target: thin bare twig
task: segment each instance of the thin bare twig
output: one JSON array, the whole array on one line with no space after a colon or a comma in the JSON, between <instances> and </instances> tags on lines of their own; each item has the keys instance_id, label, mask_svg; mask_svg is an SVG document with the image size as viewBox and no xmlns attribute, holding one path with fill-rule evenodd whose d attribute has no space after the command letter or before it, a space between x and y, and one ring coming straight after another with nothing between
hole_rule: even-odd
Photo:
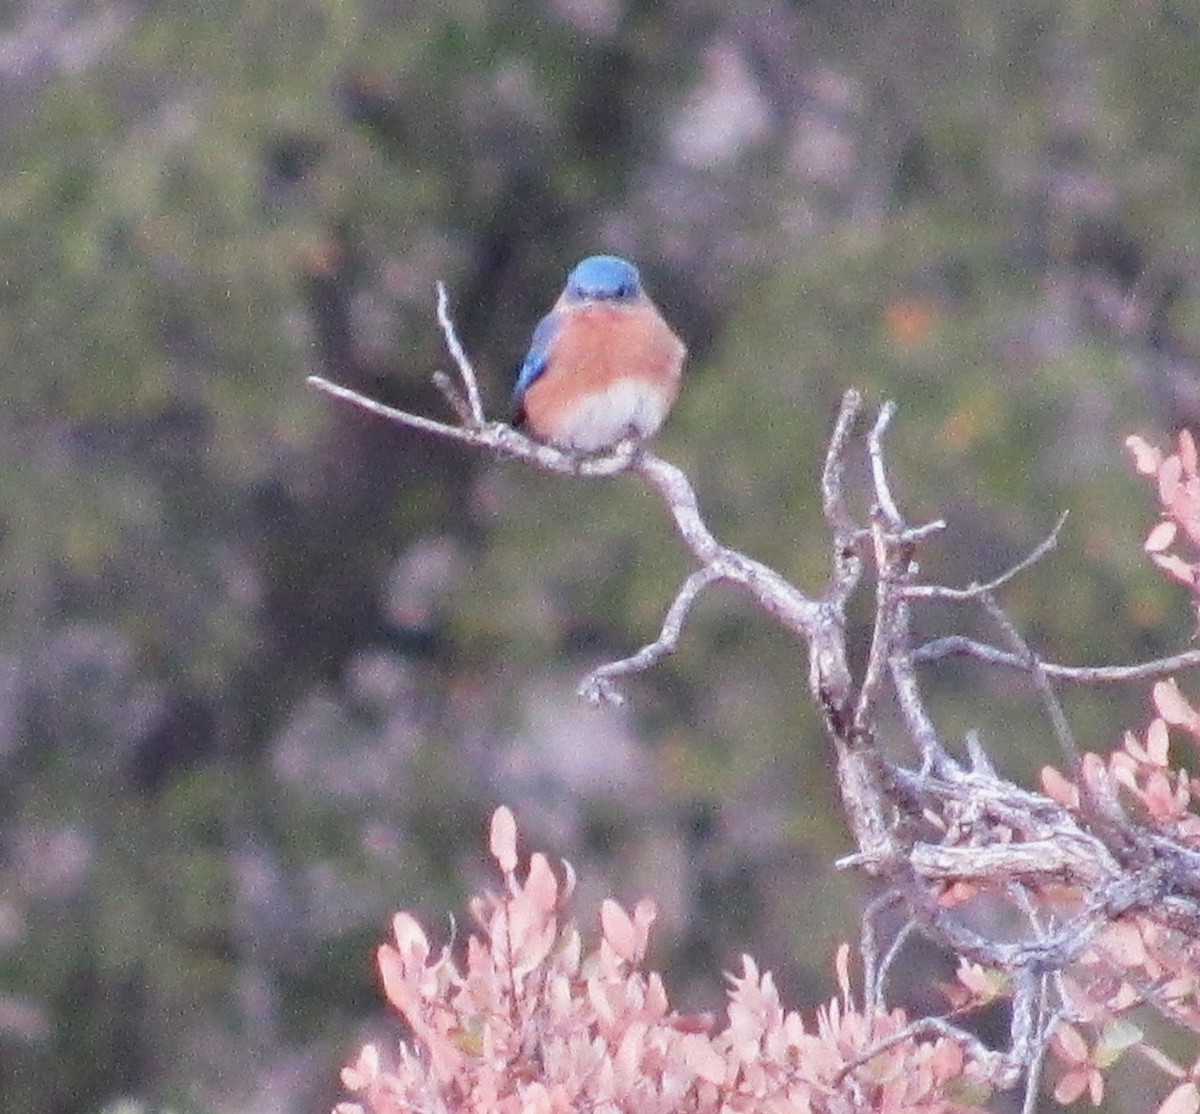
<instances>
[{"instance_id":1,"label":"thin bare twig","mask_svg":"<svg viewBox=\"0 0 1200 1114\"><path fill-rule=\"evenodd\" d=\"M863 964L864 980L864 1010L869 1016L877 1011L880 998L879 989L880 979L878 974L879 960L876 921L886 910L899 903L899 897L894 891L886 890L871 899L861 916L859 952Z\"/></svg>"},{"instance_id":2,"label":"thin bare twig","mask_svg":"<svg viewBox=\"0 0 1200 1114\"><path fill-rule=\"evenodd\" d=\"M912 556L918 542L941 529L940 521L914 530L906 525L896 505L889 486L883 448L883 437L894 411L893 405L884 404L867 439L874 499L871 515L871 534L876 572L876 602L871 644L853 716L854 733L866 737L877 714L877 706L892 659L908 645L908 613L902 591L916 571Z\"/></svg>"},{"instance_id":3,"label":"thin bare twig","mask_svg":"<svg viewBox=\"0 0 1200 1114\"><path fill-rule=\"evenodd\" d=\"M972 1062L982 1070L991 1085L1003 1088L1011 1086L1020 1075L1023 1065L1013 1063L1010 1057L987 1048L978 1038L942 1018L928 1017L914 1021L898 1032L873 1044L863 1052L846 1062L834 1077L834 1084L840 1083L847 1075L892 1048L913 1041L918 1037L931 1035L958 1044Z\"/></svg>"},{"instance_id":4,"label":"thin bare twig","mask_svg":"<svg viewBox=\"0 0 1200 1114\"><path fill-rule=\"evenodd\" d=\"M1014 1001L1010 1026L1010 1056L1013 1062L1025 1065L1025 1085L1022 1114L1030 1114L1035 1109L1045 1057L1050 1048L1050 1038L1062 1015L1048 1008L1047 975L1027 970L1019 973L1014 990Z\"/></svg>"},{"instance_id":5,"label":"thin bare twig","mask_svg":"<svg viewBox=\"0 0 1200 1114\"><path fill-rule=\"evenodd\" d=\"M470 428L476 427L468 401L447 372L437 370L433 375L433 381L456 415L463 426Z\"/></svg>"},{"instance_id":6,"label":"thin bare twig","mask_svg":"<svg viewBox=\"0 0 1200 1114\"><path fill-rule=\"evenodd\" d=\"M1200 650L1193 650L1135 665L1115 666L1068 666L1039 659L1039 668L1048 678L1085 684L1108 684L1155 679L1168 676L1200 665ZM965 656L985 663L1024 670L1029 668L1028 662L1012 652L963 636L947 636L926 643L913 651L909 659L914 663L930 662L953 656Z\"/></svg>"},{"instance_id":7,"label":"thin bare twig","mask_svg":"<svg viewBox=\"0 0 1200 1114\"><path fill-rule=\"evenodd\" d=\"M907 920L901 927L894 938L876 972L876 984L874 988L874 999L877 1004L887 1001L885 992L887 979L895 962L903 948L916 930L916 923Z\"/></svg>"},{"instance_id":8,"label":"thin bare twig","mask_svg":"<svg viewBox=\"0 0 1200 1114\"><path fill-rule=\"evenodd\" d=\"M950 764L949 756L938 735L937 730L926 707L913 666L913 655L902 641L894 650L889 662L894 691L909 735L919 748L923 772L945 770ZM903 599L896 607L896 624L907 633L910 629L909 606Z\"/></svg>"},{"instance_id":9,"label":"thin bare twig","mask_svg":"<svg viewBox=\"0 0 1200 1114\"><path fill-rule=\"evenodd\" d=\"M436 285L437 295L437 318L448 348L459 372L465 390L469 417L469 424L476 427L484 425L485 421L476 375L472 365L458 337L457 332L449 313L449 300L444 282L438 281Z\"/></svg>"},{"instance_id":10,"label":"thin bare twig","mask_svg":"<svg viewBox=\"0 0 1200 1114\"><path fill-rule=\"evenodd\" d=\"M992 593L986 590L980 592L980 600L988 613L1012 646L1015 653L1023 659L1026 669L1030 674L1040 695L1052 729L1071 771L1078 772L1082 765L1082 756L1061 705L1039 660L996 601Z\"/></svg>"},{"instance_id":11,"label":"thin bare twig","mask_svg":"<svg viewBox=\"0 0 1200 1114\"><path fill-rule=\"evenodd\" d=\"M664 620L659 637L630 657L605 664L592 671L579 686L578 693L594 704L606 702L618 705L624 703L624 697L613 682L616 678L646 671L676 648L686 616L700 593L721 576L712 566L705 566L689 575L680 589Z\"/></svg>"},{"instance_id":12,"label":"thin bare twig","mask_svg":"<svg viewBox=\"0 0 1200 1114\"><path fill-rule=\"evenodd\" d=\"M881 406L876 420L868 438L868 450L872 473L873 488L879 509L888 525L898 528L903 528L904 522L891 493L882 451L882 438L896 410L895 403L888 401Z\"/></svg>"},{"instance_id":13,"label":"thin bare twig","mask_svg":"<svg viewBox=\"0 0 1200 1114\"><path fill-rule=\"evenodd\" d=\"M909 610L905 600L905 590L917 569L912 557L918 543L944 527L940 520L915 529L907 527L890 491L883 449L883 437L895 409L887 403L882 408L867 440L875 502L872 511L872 537L876 570L876 603L871 645L855 709L853 722L856 733L865 734L876 715L876 708L886 676L890 672L913 738L918 742L925 767L941 760L943 753L905 662L909 640Z\"/></svg>"},{"instance_id":14,"label":"thin bare twig","mask_svg":"<svg viewBox=\"0 0 1200 1114\"><path fill-rule=\"evenodd\" d=\"M824 515L833 535L834 547L834 582L839 583L853 578L852 574L859 565L855 543L861 532L849 509L844 488L845 464L851 434L862 403L862 396L857 390L849 390L844 393L835 426L828 445L821 481L822 502Z\"/></svg>"},{"instance_id":15,"label":"thin bare twig","mask_svg":"<svg viewBox=\"0 0 1200 1114\"><path fill-rule=\"evenodd\" d=\"M1056 548L1060 532L1068 517L1069 512L1064 511L1047 537L1024 557L998 576L984 584L973 583L967 587L959 589L936 585L913 585L905 587L904 594L910 599L925 599L955 601L973 601L988 593L993 593L999 588L1019 575Z\"/></svg>"}]
</instances>

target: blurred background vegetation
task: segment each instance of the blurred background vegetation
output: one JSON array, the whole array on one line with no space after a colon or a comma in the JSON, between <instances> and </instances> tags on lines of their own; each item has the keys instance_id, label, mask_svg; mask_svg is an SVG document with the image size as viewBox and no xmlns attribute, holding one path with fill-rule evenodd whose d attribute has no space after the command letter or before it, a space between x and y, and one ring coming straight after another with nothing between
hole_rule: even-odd
<instances>
[{"instance_id":1,"label":"blurred background vegetation","mask_svg":"<svg viewBox=\"0 0 1200 1114\"><path fill-rule=\"evenodd\" d=\"M0 6L0 327L5 405L0 413L0 1114L76 1114L133 1102L149 1110L320 1112L338 1097L337 1069L369 1034L396 1039L381 1015L372 955L395 907L414 909L437 931L485 874L484 817L505 801L533 844L570 859L582 875L581 916L603 895L654 895L663 909L656 956L681 1006L719 1008L722 972L745 950L776 971L790 1003L808 1008L827 995L833 943L854 935L867 888L830 865L849 848L798 647L731 593L705 600L678 656L631 686L626 710L600 713L572 696L582 672L651 638L687 564L659 507L634 481L568 482L481 458L338 407L304 387L317 371L395 404L444 416L429 373L446 363L433 320L433 282L443 279L497 415L530 332L576 259L598 249L629 255L692 351L685 390L659 447L692 474L718 535L816 590L828 564L814 481L838 397L849 384L901 404L891 443L897 489L913 519L945 514L951 529L925 553L927 577L958 583L995 574L1072 511L1059 552L1006 591L1005 601L1039 652L1074 663L1130 660L1180 646L1193 632L1186 608L1139 556L1154 505L1122 459L1121 439L1200 423L1200 111L1200 18L1185 0L508 0L94 0L13 0ZM1020 680L946 663L927 679L947 739L975 727L1005 772L1028 779L1056 755ZM1067 695L1082 745L1105 748L1143 719L1145 692ZM914 1008L938 1008L933 957L899 992ZM971 613L921 615L925 633L981 630Z\"/></svg>"}]
</instances>

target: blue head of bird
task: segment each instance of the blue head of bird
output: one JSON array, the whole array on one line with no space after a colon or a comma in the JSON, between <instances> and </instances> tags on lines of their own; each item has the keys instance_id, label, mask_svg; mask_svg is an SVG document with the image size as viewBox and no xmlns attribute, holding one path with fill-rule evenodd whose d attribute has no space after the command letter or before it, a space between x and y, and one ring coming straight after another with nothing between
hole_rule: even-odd
<instances>
[{"instance_id":1,"label":"blue head of bird","mask_svg":"<svg viewBox=\"0 0 1200 1114\"><path fill-rule=\"evenodd\" d=\"M569 273L562 297L566 302L595 301L626 302L636 300L642 293L639 273L636 267L624 259L613 255L596 255L584 259Z\"/></svg>"}]
</instances>

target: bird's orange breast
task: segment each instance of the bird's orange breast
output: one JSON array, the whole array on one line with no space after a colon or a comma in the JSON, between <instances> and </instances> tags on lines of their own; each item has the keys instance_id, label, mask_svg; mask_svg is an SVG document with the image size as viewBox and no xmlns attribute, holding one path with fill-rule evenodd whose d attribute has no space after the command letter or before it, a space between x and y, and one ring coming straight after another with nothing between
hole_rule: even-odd
<instances>
[{"instance_id":1,"label":"bird's orange breast","mask_svg":"<svg viewBox=\"0 0 1200 1114\"><path fill-rule=\"evenodd\" d=\"M571 397L602 392L619 380L630 377L643 380L669 396L667 403L674 402L686 349L684 345L649 301L630 306L588 305L566 312L562 326L549 349L546 369L530 387L524 399L525 410L532 418L534 410L566 403Z\"/></svg>"}]
</instances>

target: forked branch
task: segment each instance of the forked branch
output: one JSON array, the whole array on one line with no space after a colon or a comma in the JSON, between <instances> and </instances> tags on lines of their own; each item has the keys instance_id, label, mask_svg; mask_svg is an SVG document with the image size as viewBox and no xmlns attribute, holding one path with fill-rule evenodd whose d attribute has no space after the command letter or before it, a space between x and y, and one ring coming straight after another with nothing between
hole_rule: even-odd
<instances>
[{"instance_id":1,"label":"forked branch","mask_svg":"<svg viewBox=\"0 0 1200 1114\"><path fill-rule=\"evenodd\" d=\"M1054 680L1093 684L1158 677L1200 663L1200 650L1134 666L1071 667L1043 661L1026 643L995 601L994 593L1054 549L1064 520L1029 554L987 582L960 588L919 583L918 550L947 529L943 521L909 525L890 488L883 438L895 408L886 403L864 439L855 436L863 401L856 391L845 392L827 450L819 488L831 545L828 578L820 594L806 595L772 568L718 541L704 520L694 489L683 471L639 445L627 442L602 455L578 456L538 442L501 423L486 420L476 374L455 332L444 288L439 285L438 319L454 364L454 375L438 374L438 383L458 421L446 422L392 408L320 377L309 382L330 396L394 422L559 474L591 479L631 473L655 488L693 562L654 639L629 656L601 665L584 678L579 691L592 701L620 701L619 682L652 668L676 649L693 605L713 583L736 584L809 650L809 687L838 756L839 789L857 850L838 865L863 869L882 881L878 907L903 905L911 925L964 960L1005 973L1013 1005L1007 1049L995 1053L945 1020L924 1019L890 1042L927 1034L952 1037L996 1087L1009 1087L1024 1073L1028 1110L1050 1033L1071 1011L1060 976L1089 953L1115 917L1137 915L1168 932L1200 927L1200 855L1132 822L1101 793L1089 817L1046 795L1018 787L996 772L977 740L969 739L965 763L944 744L922 694L918 668L955 654L1030 673L1071 772L1082 777L1084 764L1053 690ZM914 645L912 608L964 604L982 607L998 627L1004 649L958 635ZM868 573L875 589L871 639L866 661L856 673L847 652L846 609ZM882 1011L887 972L913 935L908 927L879 956L873 926L863 936L868 1002ZM970 921L961 911L976 894L1004 906L1020 931L1001 936ZM892 727L896 707L914 765L898 763L884 736ZM868 491L853 491L847 478L856 452L865 458ZM1044 916L1042 895L1052 886L1077 896ZM870 509L860 518L851 507L864 497ZM1146 985L1145 1000L1154 1003L1162 988ZM1001 921L993 907L987 923Z\"/></svg>"}]
</instances>

